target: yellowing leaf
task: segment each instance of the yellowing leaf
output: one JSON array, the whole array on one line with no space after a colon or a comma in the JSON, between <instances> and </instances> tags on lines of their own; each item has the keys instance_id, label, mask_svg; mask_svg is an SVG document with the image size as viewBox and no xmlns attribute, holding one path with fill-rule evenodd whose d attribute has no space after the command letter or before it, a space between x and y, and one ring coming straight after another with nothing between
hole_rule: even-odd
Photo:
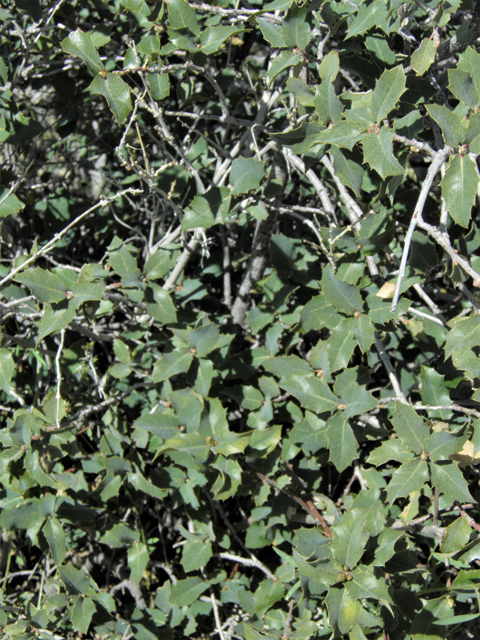
<instances>
[{"instance_id":1,"label":"yellowing leaf","mask_svg":"<svg viewBox=\"0 0 480 640\"><path fill-rule=\"evenodd\" d=\"M386 282L380 289L376 294L376 296L384 299L388 298L392 296L395 290L395 284L391 282Z\"/></svg>"},{"instance_id":2,"label":"yellowing leaf","mask_svg":"<svg viewBox=\"0 0 480 640\"><path fill-rule=\"evenodd\" d=\"M461 451L457 453L450 456L450 459L458 461L460 467L465 468L472 464L476 464L480 463L480 451L474 455L474 445L472 441L467 441Z\"/></svg>"}]
</instances>

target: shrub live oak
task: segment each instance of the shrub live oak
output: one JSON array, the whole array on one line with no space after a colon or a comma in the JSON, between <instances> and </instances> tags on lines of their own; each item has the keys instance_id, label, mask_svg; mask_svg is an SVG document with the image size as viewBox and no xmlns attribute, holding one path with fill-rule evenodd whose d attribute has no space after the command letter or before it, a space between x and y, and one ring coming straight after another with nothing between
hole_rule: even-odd
<instances>
[{"instance_id":1,"label":"shrub live oak","mask_svg":"<svg viewBox=\"0 0 480 640\"><path fill-rule=\"evenodd\" d=\"M5 0L0 9L0 249L0 412L1 639L216 639L275 640L346 637L350 640L430 640L478 637L480 566L479 460L480 456L480 231L479 227L480 81L480 4L474 0L262 0L205 2L124 0Z\"/></svg>"}]
</instances>

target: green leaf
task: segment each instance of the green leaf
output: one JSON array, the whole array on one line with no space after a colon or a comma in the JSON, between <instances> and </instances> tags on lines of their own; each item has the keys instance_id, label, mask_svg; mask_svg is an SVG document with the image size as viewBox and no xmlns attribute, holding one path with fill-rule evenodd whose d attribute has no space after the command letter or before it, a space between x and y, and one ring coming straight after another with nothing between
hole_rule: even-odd
<instances>
[{"instance_id":1,"label":"green leaf","mask_svg":"<svg viewBox=\"0 0 480 640\"><path fill-rule=\"evenodd\" d=\"M440 640L445 637L446 631L437 623L443 619L452 619L452 612L450 599L443 595L441 598L426 600L420 613L414 620L411 628L412 640Z\"/></svg>"},{"instance_id":2,"label":"green leaf","mask_svg":"<svg viewBox=\"0 0 480 640\"><path fill-rule=\"evenodd\" d=\"M427 462L419 457L417 457L412 460L404 463L393 475L387 489L388 502L392 503L398 498L405 497L409 495L412 491L421 489L428 479L428 471Z\"/></svg>"},{"instance_id":3,"label":"green leaf","mask_svg":"<svg viewBox=\"0 0 480 640\"><path fill-rule=\"evenodd\" d=\"M434 406L449 405L451 402L450 395L444 381L444 377L432 368L421 365L421 395L423 404ZM436 417L446 421L452 416L452 411L442 411L434 412L428 411L431 418Z\"/></svg>"},{"instance_id":4,"label":"green leaf","mask_svg":"<svg viewBox=\"0 0 480 640\"><path fill-rule=\"evenodd\" d=\"M179 347L173 352L163 355L161 359L155 363L152 375L152 382L157 383L171 378L171 377L180 373L187 373L194 355L189 347Z\"/></svg>"},{"instance_id":5,"label":"green leaf","mask_svg":"<svg viewBox=\"0 0 480 640\"><path fill-rule=\"evenodd\" d=\"M333 127L325 129L318 134L316 142L318 143L322 142L331 144L341 148L346 148L351 150L355 144L363 139L368 129L369 128L362 123L355 123L343 120L333 125Z\"/></svg>"},{"instance_id":6,"label":"green leaf","mask_svg":"<svg viewBox=\"0 0 480 640\"><path fill-rule=\"evenodd\" d=\"M357 601L350 596L345 588L331 587L328 592L325 602L328 610L330 626L333 628L335 636L340 636L348 633L351 640L353 640L351 631L354 627L358 626L357 622L361 617L363 610L361 603Z\"/></svg>"},{"instance_id":7,"label":"green leaf","mask_svg":"<svg viewBox=\"0 0 480 640\"><path fill-rule=\"evenodd\" d=\"M200 434L201 433L181 433L174 437L167 440L165 444L158 448L156 452L156 456L161 455L159 454L177 450L190 454L193 458L204 459L208 456L211 447L214 443L209 439Z\"/></svg>"},{"instance_id":8,"label":"green leaf","mask_svg":"<svg viewBox=\"0 0 480 640\"><path fill-rule=\"evenodd\" d=\"M70 291L73 297L70 303L76 311L80 306L80 305L88 301L101 301L103 292L105 291L105 286L99 283L85 282L79 282L81 283L76 283L71 286Z\"/></svg>"},{"instance_id":9,"label":"green leaf","mask_svg":"<svg viewBox=\"0 0 480 640\"><path fill-rule=\"evenodd\" d=\"M458 153L449 164L441 183L442 191L442 195L445 200L446 207L454 221L466 229L469 226L472 208L475 202L480 177L475 160L469 155L463 155Z\"/></svg>"},{"instance_id":10,"label":"green leaf","mask_svg":"<svg viewBox=\"0 0 480 640\"><path fill-rule=\"evenodd\" d=\"M463 475L458 466L458 462L454 461L450 461L437 464L433 462L430 463L430 467L432 482L433 486L437 487L450 501L459 501L476 502L472 497L468 489L468 485Z\"/></svg>"},{"instance_id":11,"label":"green leaf","mask_svg":"<svg viewBox=\"0 0 480 640\"><path fill-rule=\"evenodd\" d=\"M480 99L478 90L470 73L457 69L448 69L449 89L455 96L459 100L471 108L474 108L478 106Z\"/></svg>"},{"instance_id":12,"label":"green leaf","mask_svg":"<svg viewBox=\"0 0 480 640\"><path fill-rule=\"evenodd\" d=\"M262 617L273 605L284 597L285 589L284 585L278 580L267 579L262 581L259 586L254 595L255 601L255 605L254 610L258 617Z\"/></svg>"},{"instance_id":13,"label":"green leaf","mask_svg":"<svg viewBox=\"0 0 480 640\"><path fill-rule=\"evenodd\" d=\"M162 324L175 323L177 320L177 314L176 309L168 292L158 285L152 282L145 292L145 301L148 313L152 315L158 323Z\"/></svg>"},{"instance_id":14,"label":"green leaf","mask_svg":"<svg viewBox=\"0 0 480 640\"><path fill-rule=\"evenodd\" d=\"M474 80L477 91L480 91L480 55L476 51L474 47L470 46L459 56L457 67L461 70L470 74Z\"/></svg>"},{"instance_id":15,"label":"green leaf","mask_svg":"<svg viewBox=\"0 0 480 640\"><path fill-rule=\"evenodd\" d=\"M298 53L296 54L289 50L282 51L282 52L271 61L268 71L268 81L269 85L271 84L277 75L286 69L296 65L302 61L302 56Z\"/></svg>"},{"instance_id":16,"label":"green leaf","mask_svg":"<svg viewBox=\"0 0 480 640\"><path fill-rule=\"evenodd\" d=\"M373 123L380 124L396 106L400 98L406 90L406 84L405 73L402 66L398 66L393 69L385 71L376 83L369 109L370 115Z\"/></svg>"},{"instance_id":17,"label":"green leaf","mask_svg":"<svg viewBox=\"0 0 480 640\"><path fill-rule=\"evenodd\" d=\"M357 343L354 335L346 329L344 320L338 326L334 328L330 336L325 344L331 373L347 367L357 345Z\"/></svg>"},{"instance_id":18,"label":"green leaf","mask_svg":"<svg viewBox=\"0 0 480 640\"><path fill-rule=\"evenodd\" d=\"M304 407L318 413L337 410L340 401L330 390L328 386L317 378L311 377L289 376L288 378L280 380L279 385L298 399Z\"/></svg>"},{"instance_id":19,"label":"green leaf","mask_svg":"<svg viewBox=\"0 0 480 640\"><path fill-rule=\"evenodd\" d=\"M345 419L356 415L362 415L373 409L377 406L377 401L372 394L367 391L364 386L360 386L357 381L358 375L358 368L346 369L336 377L334 388L335 393L340 396L342 402L346 407L342 414Z\"/></svg>"},{"instance_id":20,"label":"green leaf","mask_svg":"<svg viewBox=\"0 0 480 640\"><path fill-rule=\"evenodd\" d=\"M389 21L387 11L387 6L385 3L377 2L372 2L368 4L362 4L353 20L349 25L347 39L357 35L363 34L373 27L385 28Z\"/></svg>"},{"instance_id":21,"label":"green leaf","mask_svg":"<svg viewBox=\"0 0 480 640\"><path fill-rule=\"evenodd\" d=\"M408 446L398 439L390 439L381 443L381 445L373 450L368 457L367 462L375 466L380 466L392 460L398 461L402 464L410 460L414 457L414 453L407 448Z\"/></svg>"},{"instance_id":22,"label":"green leaf","mask_svg":"<svg viewBox=\"0 0 480 640\"><path fill-rule=\"evenodd\" d=\"M265 168L265 162L256 160L251 158L246 158L240 157L233 161L230 173L230 183L233 188L231 192L232 195L238 195L257 189L263 179Z\"/></svg>"},{"instance_id":23,"label":"green leaf","mask_svg":"<svg viewBox=\"0 0 480 640\"><path fill-rule=\"evenodd\" d=\"M302 9L297 9L297 7L293 7L282 21L281 34L286 46L292 49L298 48L302 50L306 48L310 41L311 35L311 29L306 20L306 7L302 7Z\"/></svg>"},{"instance_id":24,"label":"green leaf","mask_svg":"<svg viewBox=\"0 0 480 640\"><path fill-rule=\"evenodd\" d=\"M190 332L188 338L189 345L191 348L196 350L196 355L199 357L204 357L210 353L216 347L220 334L217 325L211 322Z\"/></svg>"},{"instance_id":25,"label":"green leaf","mask_svg":"<svg viewBox=\"0 0 480 640\"><path fill-rule=\"evenodd\" d=\"M200 568L205 566L213 555L211 541L198 538L187 540L183 547L181 564L182 563L184 570L188 573L194 571L198 571Z\"/></svg>"},{"instance_id":26,"label":"green leaf","mask_svg":"<svg viewBox=\"0 0 480 640\"><path fill-rule=\"evenodd\" d=\"M130 569L130 578L138 584L141 580L145 570L149 561L149 553L146 545L142 543L134 541L128 551L128 566Z\"/></svg>"},{"instance_id":27,"label":"green leaf","mask_svg":"<svg viewBox=\"0 0 480 640\"><path fill-rule=\"evenodd\" d=\"M65 533L61 524L56 518L51 517L47 519L42 531L49 545L55 564L58 566L62 564L66 556L66 538Z\"/></svg>"},{"instance_id":28,"label":"green leaf","mask_svg":"<svg viewBox=\"0 0 480 640\"><path fill-rule=\"evenodd\" d=\"M281 31L281 25L276 24L272 24L271 22L259 17L256 18L259 27L265 40L271 45L276 48L282 48L286 47L285 41L282 36Z\"/></svg>"},{"instance_id":29,"label":"green leaf","mask_svg":"<svg viewBox=\"0 0 480 640\"><path fill-rule=\"evenodd\" d=\"M382 127L379 133L375 132L368 132L363 139L363 150L364 160L384 179L390 176L402 175L404 170L393 154L393 141L394 131L386 127Z\"/></svg>"},{"instance_id":30,"label":"green leaf","mask_svg":"<svg viewBox=\"0 0 480 640\"><path fill-rule=\"evenodd\" d=\"M452 456L462 450L466 440L466 436L461 436L444 431L432 433L432 434L427 441L425 450L428 454L430 460L435 462L439 460L447 460Z\"/></svg>"},{"instance_id":31,"label":"green leaf","mask_svg":"<svg viewBox=\"0 0 480 640\"><path fill-rule=\"evenodd\" d=\"M380 579L376 577L371 573L362 569L358 569L352 572L352 580L346 583L346 588L350 596L357 600L368 598L378 601L386 606L393 615L390 605L393 601L390 595L388 586L386 584L384 579Z\"/></svg>"},{"instance_id":32,"label":"green leaf","mask_svg":"<svg viewBox=\"0 0 480 640\"><path fill-rule=\"evenodd\" d=\"M394 414L391 421L398 436L409 449L419 455L424 451L426 441L430 434L430 430L422 419L410 405L406 405L402 403L397 402Z\"/></svg>"},{"instance_id":33,"label":"green leaf","mask_svg":"<svg viewBox=\"0 0 480 640\"><path fill-rule=\"evenodd\" d=\"M441 552L450 554L459 551L469 542L471 531L471 529L465 518L460 517L455 520L447 527L441 543Z\"/></svg>"},{"instance_id":34,"label":"green leaf","mask_svg":"<svg viewBox=\"0 0 480 640\"><path fill-rule=\"evenodd\" d=\"M108 530L101 536L99 541L114 548L121 548L139 540L139 534L123 523L118 523Z\"/></svg>"},{"instance_id":35,"label":"green leaf","mask_svg":"<svg viewBox=\"0 0 480 640\"><path fill-rule=\"evenodd\" d=\"M343 184L349 187L358 195L360 195L362 183L365 174L365 170L361 165L345 156L345 154L335 147L330 147L329 152L333 158L334 167L335 173L342 183Z\"/></svg>"},{"instance_id":36,"label":"green leaf","mask_svg":"<svg viewBox=\"0 0 480 640\"><path fill-rule=\"evenodd\" d=\"M290 356L280 356L267 358L262 363L263 368L268 372L280 377L281 376L288 378L291 376L301 376L314 375L313 369L303 360L297 356L292 355Z\"/></svg>"},{"instance_id":37,"label":"green leaf","mask_svg":"<svg viewBox=\"0 0 480 640\"><path fill-rule=\"evenodd\" d=\"M432 38L424 38L419 48L411 55L411 65L419 77L425 74L433 63L437 52L437 49Z\"/></svg>"},{"instance_id":38,"label":"green leaf","mask_svg":"<svg viewBox=\"0 0 480 640\"><path fill-rule=\"evenodd\" d=\"M314 106L314 102L315 94L311 87L307 85L304 81L299 78L292 77L287 80L287 88L295 97L302 106Z\"/></svg>"},{"instance_id":39,"label":"green leaf","mask_svg":"<svg viewBox=\"0 0 480 640\"><path fill-rule=\"evenodd\" d=\"M202 52L206 55L210 55L216 52L225 41L235 34L241 33L244 29L239 29L234 26L209 26L200 34L200 45Z\"/></svg>"},{"instance_id":40,"label":"green leaf","mask_svg":"<svg viewBox=\"0 0 480 640\"><path fill-rule=\"evenodd\" d=\"M153 280L163 278L175 265L174 253L163 249L159 249L149 257L144 268L144 274L147 280Z\"/></svg>"},{"instance_id":41,"label":"green leaf","mask_svg":"<svg viewBox=\"0 0 480 640\"><path fill-rule=\"evenodd\" d=\"M357 441L348 420L344 417L342 413L338 413L327 421L327 428L328 446L330 453L329 459L335 466L340 473L352 464L353 460L357 457Z\"/></svg>"},{"instance_id":42,"label":"green leaf","mask_svg":"<svg viewBox=\"0 0 480 640\"><path fill-rule=\"evenodd\" d=\"M0 219L17 213L25 208L25 204L20 201L15 194L11 194L7 196L5 195L9 191L5 189L3 193L4 194L0 194Z\"/></svg>"},{"instance_id":43,"label":"green leaf","mask_svg":"<svg viewBox=\"0 0 480 640\"><path fill-rule=\"evenodd\" d=\"M96 606L92 599L87 597L83 597L82 593L74 602L71 612L71 618L73 627L76 632L84 634L87 634L91 621L92 617L96 610Z\"/></svg>"},{"instance_id":44,"label":"green leaf","mask_svg":"<svg viewBox=\"0 0 480 640\"><path fill-rule=\"evenodd\" d=\"M167 73L162 74L160 73L148 73L147 79L153 99L157 101L161 101L167 98L170 94L171 86L169 77Z\"/></svg>"},{"instance_id":45,"label":"green leaf","mask_svg":"<svg viewBox=\"0 0 480 640\"><path fill-rule=\"evenodd\" d=\"M84 596L90 588L90 579L82 571L77 569L71 565L66 566L61 566L57 567L60 574L61 578L65 585L68 594Z\"/></svg>"},{"instance_id":46,"label":"green leaf","mask_svg":"<svg viewBox=\"0 0 480 640\"><path fill-rule=\"evenodd\" d=\"M67 37L61 43L62 48L66 53L74 55L82 59L92 74L96 75L105 69L99 55L94 46L90 35L83 32L79 28L74 32Z\"/></svg>"},{"instance_id":47,"label":"green leaf","mask_svg":"<svg viewBox=\"0 0 480 640\"><path fill-rule=\"evenodd\" d=\"M290 148L294 154L302 154L307 152L313 145L317 144L317 134L325 128L314 121L310 123L303 123L297 128L285 133L271 134L270 136L274 141L283 146Z\"/></svg>"},{"instance_id":48,"label":"green leaf","mask_svg":"<svg viewBox=\"0 0 480 640\"><path fill-rule=\"evenodd\" d=\"M67 298L65 294L67 288L59 278L58 276L50 272L40 268L34 268L26 271L15 276L16 281L26 285L31 289L33 295L42 303L51 303L63 301Z\"/></svg>"},{"instance_id":49,"label":"green leaf","mask_svg":"<svg viewBox=\"0 0 480 640\"><path fill-rule=\"evenodd\" d=\"M446 106L433 104L434 105L427 105L426 108L431 118L440 126L445 144L455 147L463 142L465 135L465 130L468 122L463 120L458 114L449 110Z\"/></svg>"},{"instance_id":50,"label":"green leaf","mask_svg":"<svg viewBox=\"0 0 480 640\"><path fill-rule=\"evenodd\" d=\"M368 352L375 341L375 327L367 314L361 314L357 314L348 320L348 330L353 333L363 353Z\"/></svg>"},{"instance_id":51,"label":"green leaf","mask_svg":"<svg viewBox=\"0 0 480 640\"><path fill-rule=\"evenodd\" d=\"M7 395L9 392L11 381L15 368L15 364L12 356L9 350L4 348L0 348L0 389L4 391Z\"/></svg>"},{"instance_id":52,"label":"green leaf","mask_svg":"<svg viewBox=\"0 0 480 640\"><path fill-rule=\"evenodd\" d=\"M467 614L454 616L440 620L435 620L435 625L440 627L444 626L464 624L464 623L469 622L478 618L480 614L475 613L473 614Z\"/></svg>"},{"instance_id":53,"label":"green leaf","mask_svg":"<svg viewBox=\"0 0 480 640\"><path fill-rule=\"evenodd\" d=\"M366 544L370 536L365 529L365 521L369 513L367 509L355 509L355 508L343 515L339 525L335 525L335 534L332 549L333 556L346 568L353 569L357 564L365 551Z\"/></svg>"},{"instance_id":54,"label":"green leaf","mask_svg":"<svg viewBox=\"0 0 480 640\"><path fill-rule=\"evenodd\" d=\"M454 326L447 335L445 346L445 359L449 358L457 349L474 347L480 345L480 315L473 315L468 318L459 318L452 320L449 324Z\"/></svg>"},{"instance_id":55,"label":"green leaf","mask_svg":"<svg viewBox=\"0 0 480 640\"><path fill-rule=\"evenodd\" d=\"M321 122L325 125L336 124L341 120L341 117L344 110L344 106L337 96L333 84L328 79L317 86L314 102L315 110L319 117Z\"/></svg>"},{"instance_id":56,"label":"green leaf","mask_svg":"<svg viewBox=\"0 0 480 640\"><path fill-rule=\"evenodd\" d=\"M202 593L208 589L208 584L198 577L192 577L182 580L178 580L176 584L172 586L169 598L170 604L180 607L191 605L194 602L202 595Z\"/></svg>"},{"instance_id":57,"label":"green leaf","mask_svg":"<svg viewBox=\"0 0 480 640\"><path fill-rule=\"evenodd\" d=\"M332 558L327 557L314 562L306 562L295 549L293 551L293 558L300 574L310 579L313 584L322 585L331 585L336 584L339 580L339 576L343 570L342 566L339 562Z\"/></svg>"},{"instance_id":58,"label":"green leaf","mask_svg":"<svg viewBox=\"0 0 480 640\"><path fill-rule=\"evenodd\" d=\"M329 264L324 270L321 284L323 293L328 301L334 306L336 310L347 315L353 315L357 312L362 311L363 307L363 300L359 288L342 281L335 276L332 271Z\"/></svg>"},{"instance_id":59,"label":"green leaf","mask_svg":"<svg viewBox=\"0 0 480 640\"><path fill-rule=\"evenodd\" d=\"M199 227L207 229L216 224L225 222L229 211L231 199L231 193L242 193L244 191L232 192L226 187L212 187L204 194L195 196L192 202L185 209L181 226L183 230L189 230ZM255 166L258 173L260 163L262 166L262 173L264 164L254 160L245 160L246 163L258 163L255 165L250 165L250 170L243 164L237 167L236 180L235 187L240 189L254 183L251 176L245 178L245 183L242 182L239 174L243 166L247 172L252 170ZM254 189L259 185L260 179L255 185L247 188L247 190ZM237 162L243 159L234 160L233 166Z\"/></svg>"},{"instance_id":60,"label":"green leaf","mask_svg":"<svg viewBox=\"0 0 480 640\"><path fill-rule=\"evenodd\" d=\"M200 28L198 24L195 9L190 6L186 0L168 0L167 6L168 10L169 23L173 29L186 30L197 36L200 36Z\"/></svg>"},{"instance_id":61,"label":"green leaf","mask_svg":"<svg viewBox=\"0 0 480 640\"><path fill-rule=\"evenodd\" d=\"M101 95L105 97L108 103L110 109L116 118L118 124L122 124L132 111L132 106L129 87L118 74L104 72L106 73L97 75L90 85L90 89L92 93Z\"/></svg>"}]
</instances>

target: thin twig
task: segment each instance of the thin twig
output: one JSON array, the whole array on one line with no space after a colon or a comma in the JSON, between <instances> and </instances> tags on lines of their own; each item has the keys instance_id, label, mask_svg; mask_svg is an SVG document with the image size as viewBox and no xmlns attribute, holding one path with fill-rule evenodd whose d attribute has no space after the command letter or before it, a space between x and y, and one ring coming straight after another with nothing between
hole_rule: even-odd
<instances>
[{"instance_id":1,"label":"thin twig","mask_svg":"<svg viewBox=\"0 0 480 640\"><path fill-rule=\"evenodd\" d=\"M394 370L384 346L377 332L375 332L375 339L376 347L378 351L380 358L386 369L390 380L396 394L396 400L398 400L404 404L409 404L401 388Z\"/></svg>"},{"instance_id":2,"label":"thin twig","mask_svg":"<svg viewBox=\"0 0 480 640\"><path fill-rule=\"evenodd\" d=\"M391 312L394 313L398 303L401 285L405 276L406 267L411 243L416 226L422 221L422 215L427 197L434 179L438 171L452 151L451 147L447 145L434 156L421 190L405 239L402 257L391 308Z\"/></svg>"},{"instance_id":3,"label":"thin twig","mask_svg":"<svg viewBox=\"0 0 480 640\"><path fill-rule=\"evenodd\" d=\"M98 203L81 214L59 232L55 234L53 238L20 265L7 274L0 282L0 287L10 280L14 278L19 272L24 270L27 266L52 249L59 240L84 218L91 213L98 209L106 206L112 202L128 193L136 195L143 193L143 191L139 189L128 188L110 197L101 199Z\"/></svg>"},{"instance_id":4,"label":"thin twig","mask_svg":"<svg viewBox=\"0 0 480 640\"><path fill-rule=\"evenodd\" d=\"M177 280L180 276L192 256L198 249L201 243L199 230L195 229L193 236L185 247L182 253L170 275L163 285L163 289L167 291L171 290L175 285Z\"/></svg>"},{"instance_id":5,"label":"thin twig","mask_svg":"<svg viewBox=\"0 0 480 640\"><path fill-rule=\"evenodd\" d=\"M61 396L60 389L62 380L60 360L64 345L65 334L66 330L63 328L60 332L60 340L58 348L55 359L56 371L56 414L55 419L57 430L60 426L60 421L59 417L60 413L60 408Z\"/></svg>"}]
</instances>

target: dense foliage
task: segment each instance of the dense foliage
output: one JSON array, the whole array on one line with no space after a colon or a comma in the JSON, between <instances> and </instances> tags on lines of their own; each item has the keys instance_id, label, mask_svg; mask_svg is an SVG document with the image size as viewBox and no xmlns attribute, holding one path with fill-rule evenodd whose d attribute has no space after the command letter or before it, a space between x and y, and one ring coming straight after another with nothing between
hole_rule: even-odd
<instances>
[{"instance_id":1,"label":"dense foliage","mask_svg":"<svg viewBox=\"0 0 480 640\"><path fill-rule=\"evenodd\" d=\"M344 636L352 640L430 640L473 637L479 611L480 555L477 460L480 456L480 234L478 209L480 136L480 6L473 0L329 0L217 1L215 5L185 0L5 0L0 9L0 202L1 230L0 467L1 587L0 624L4 638L58 640L66 638L270 640Z\"/></svg>"}]
</instances>

